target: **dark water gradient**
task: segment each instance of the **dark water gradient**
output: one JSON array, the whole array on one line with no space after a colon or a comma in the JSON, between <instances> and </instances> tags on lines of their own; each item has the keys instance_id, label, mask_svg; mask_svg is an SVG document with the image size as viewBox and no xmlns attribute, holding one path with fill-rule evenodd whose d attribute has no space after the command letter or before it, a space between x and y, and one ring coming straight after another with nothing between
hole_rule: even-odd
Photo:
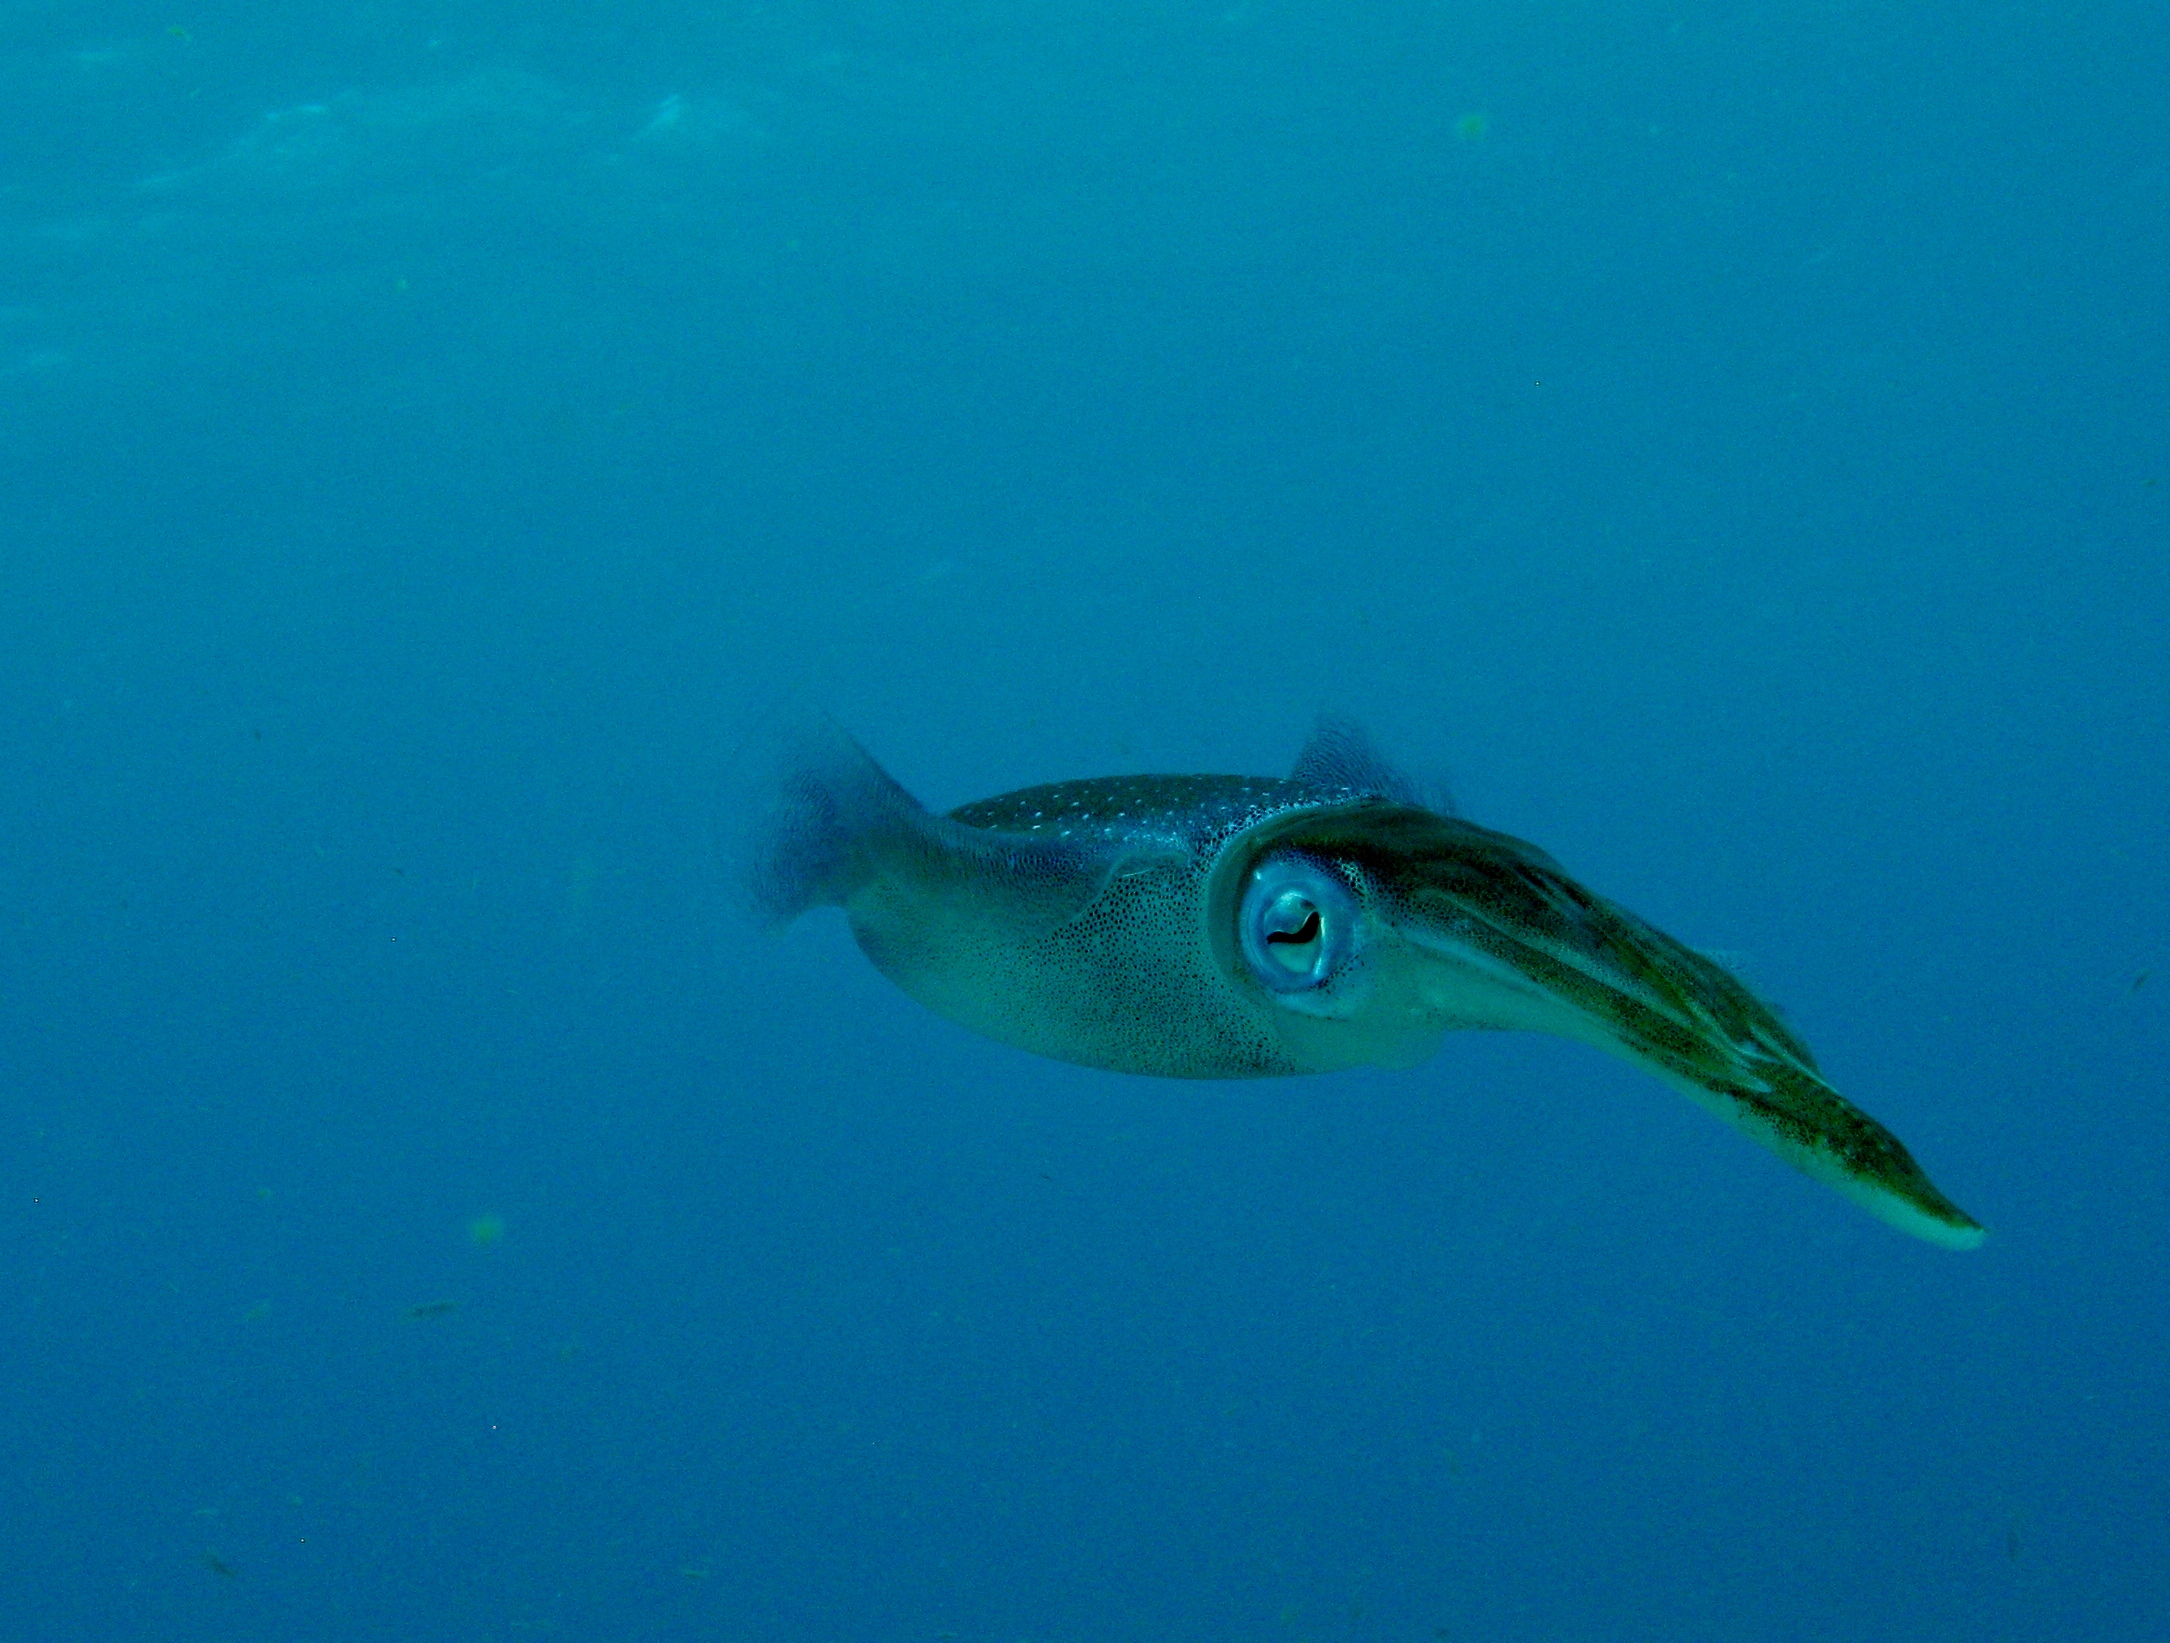
<instances>
[{"instance_id":1,"label":"dark water gradient","mask_svg":"<svg viewBox=\"0 0 2170 1643\"><path fill-rule=\"evenodd\" d=\"M14 8L0 53L0 1543L0 1603L18 1637L928 1639L2155 1639L2170 1627L2165 884L2170 180L2160 7L889 5ZM1562 1044L1470 1039L1418 1074L1182 1089L1047 1066L965 1039L884 989L831 920L763 944L718 857L763 703L820 700L932 804L1085 774L1283 769L1320 705L1356 711L1403 760L1681 938L1727 952L1993 1236L1963 1258L1894 1235L1629 1071Z\"/></svg>"}]
</instances>

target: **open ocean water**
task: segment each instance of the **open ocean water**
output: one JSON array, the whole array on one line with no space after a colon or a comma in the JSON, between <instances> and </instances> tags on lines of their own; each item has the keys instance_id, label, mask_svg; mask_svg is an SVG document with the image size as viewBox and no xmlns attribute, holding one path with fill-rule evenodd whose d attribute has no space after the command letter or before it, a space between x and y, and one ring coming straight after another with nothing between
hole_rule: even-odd
<instances>
[{"instance_id":1,"label":"open ocean water","mask_svg":"<svg viewBox=\"0 0 2170 1643\"><path fill-rule=\"evenodd\" d=\"M0 22L0 1638L32 1641L718 1639L747 1643L1422 1643L2162 1640L2170 1606L2170 10L2149 2L1034 3L14 3ZM1550 1038L1462 1033L1421 1069L1243 1083L1166 1083L1041 1061L951 1027L885 983L832 911L766 935L734 860L771 720L819 706L937 807L1069 776L1284 771L1322 708L1358 715L1393 757L1684 941L1724 953L1991 1235L1973 1254L1905 1239L1622 1063Z\"/></svg>"}]
</instances>

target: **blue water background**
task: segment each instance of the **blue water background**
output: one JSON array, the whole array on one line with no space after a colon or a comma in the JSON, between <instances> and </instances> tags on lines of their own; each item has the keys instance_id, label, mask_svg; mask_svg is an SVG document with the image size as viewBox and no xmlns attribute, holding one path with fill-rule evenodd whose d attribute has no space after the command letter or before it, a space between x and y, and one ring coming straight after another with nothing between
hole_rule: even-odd
<instances>
[{"instance_id":1,"label":"blue water background","mask_svg":"<svg viewBox=\"0 0 2170 1643\"><path fill-rule=\"evenodd\" d=\"M2170 14L2154 4L1033 4L390 4L353 8L16 4L0 37L0 1625L14 1639L1442 1640L2157 1639L2170 1634L2169 748ZM1728 953L1993 1236L1965 1257L1905 1240L1624 1065L1545 1039L1460 1037L1423 1070L1250 1085L1164 1085L1037 1062L928 1017L869 970L833 913L766 940L723 860L762 718L804 700L828 707L930 803L1100 772L1283 770L1320 707L1357 712L1400 759L1684 940Z\"/></svg>"}]
</instances>

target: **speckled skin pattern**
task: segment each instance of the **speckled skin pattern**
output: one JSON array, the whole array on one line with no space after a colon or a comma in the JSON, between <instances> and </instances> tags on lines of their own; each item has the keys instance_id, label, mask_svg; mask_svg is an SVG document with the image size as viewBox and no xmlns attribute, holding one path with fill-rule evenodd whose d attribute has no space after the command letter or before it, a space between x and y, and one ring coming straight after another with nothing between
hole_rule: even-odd
<instances>
[{"instance_id":1,"label":"speckled skin pattern","mask_svg":"<svg viewBox=\"0 0 2170 1643\"><path fill-rule=\"evenodd\" d=\"M1257 986L1233 985L1206 918L1211 882L1240 873L1245 831L1320 803L1326 795L1282 781L1235 777L1112 777L1037 787L960 807L946 818L954 824L1068 852L1090 892L1062 916L988 917L983 898L952 890L931 902L912 884L883 876L846 903L859 944L884 973L935 1011L996 1039L1048 1056L1116 1071L1196 1078L1264 1077L1329 1069L1301 1061L1285 1042L1270 995Z\"/></svg>"}]
</instances>

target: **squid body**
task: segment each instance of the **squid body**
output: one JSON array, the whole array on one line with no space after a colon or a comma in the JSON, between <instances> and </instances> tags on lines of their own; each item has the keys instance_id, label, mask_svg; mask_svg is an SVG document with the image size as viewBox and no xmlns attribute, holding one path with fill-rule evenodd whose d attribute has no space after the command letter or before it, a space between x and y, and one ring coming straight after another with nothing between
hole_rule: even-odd
<instances>
[{"instance_id":1,"label":"squid body","mask_svg":"<svg viewBox=\"0 0 2170 1643\"><path fill-rule=\"evenodd\" d=\"M1893 1133L1832 1090L1798 1036L1722 966L1583 887L1536 847L1434 810L1348 724L1324 722L1287 777L1129 776L1053 783L931 814L839 731L814 734L788 773L755 869L756 898L772 924L823 904L843 907L861 949L888 978L935 1013L991 1038L1045 1056L1112 1072L1229 1080L1422 1063L1450 1029L1525 1029L1582 1041L1636 1063L1896 1227L1947 1248L1974 1248L1985 1232L1936 1188Z\"/></svg>"}]
</instances>

